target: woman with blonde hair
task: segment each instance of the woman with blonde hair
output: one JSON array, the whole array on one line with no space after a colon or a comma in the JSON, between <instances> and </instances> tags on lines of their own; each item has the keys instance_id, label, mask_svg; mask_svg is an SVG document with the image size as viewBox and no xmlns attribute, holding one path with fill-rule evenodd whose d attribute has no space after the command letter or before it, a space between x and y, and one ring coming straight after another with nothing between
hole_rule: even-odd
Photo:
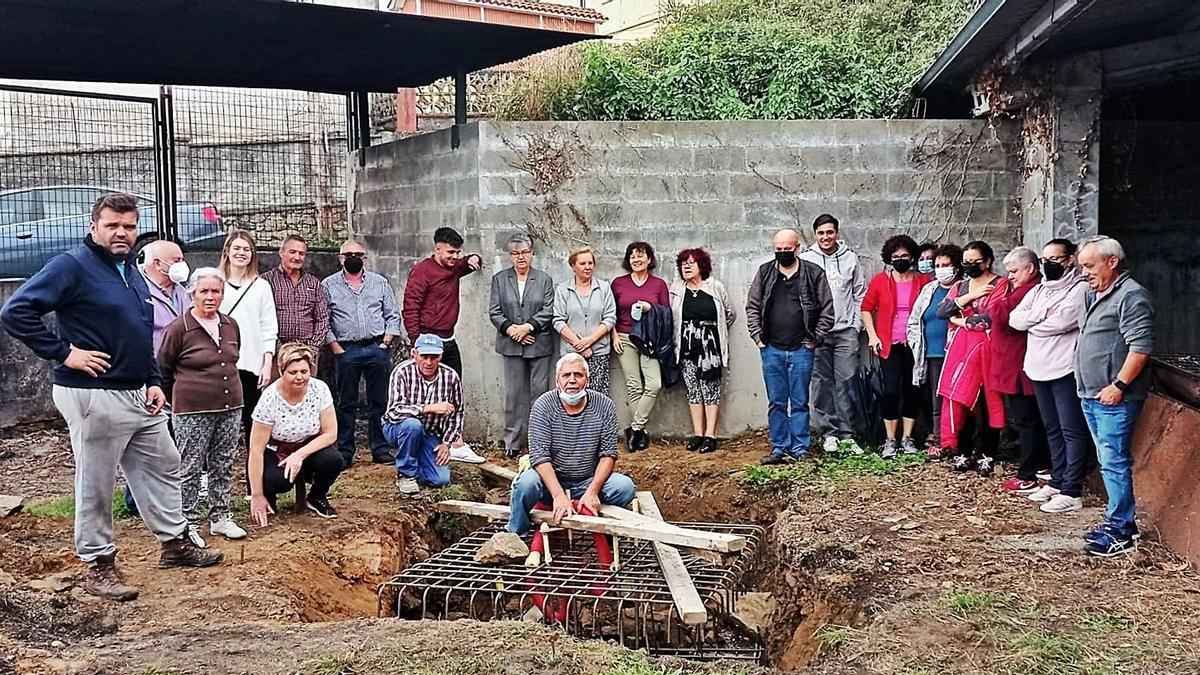
<instances>
[{"instance_id":1,"label":"woman with blonde hair","mask_svg":"<svg viewBox=\"0 0 1200 675\"><path fill-rule=\"evenodd\" d=\"M333 399L327 384L313 376L317 357L312 347L299 343L289 343L280 347L277 362L282 377L265 388L253 414L247 472L251 493L251 516L257 525L266 526L269 514L275 511L276 495L290 490L298 479L312 483L306 498L306 508L322 518L337 518L337 512L328 500L328 491L343 468L343 461L336 448L337 426Z\"/></svg>"},{"instance_id":2,"label":"woman with blonde hair","mask_svg":"<svg viewBox=\"0 0 1200 675\"><path fill-rule=\"evenodd\" d=\"M278 328L274 298L270 285L259 277L257 249L253 237L245 231L235 230L230 232L224 244L218 268L225 279L224 293L220 311L234 320L241 332L241 350L237 360L237 368L245 403L241 419L243 432L248 441L252 422L251 415L259 399L261 390L272 381Z\"/></svg>"},{"instance_id":3,"label":"woman with blonde hair","mask_svg":"<svg viewBox=\"0 0 1200 675\"><path fill-rule=\"evenodd\" d=\"M608 283L595 277L595 256L592 248L585 246L572 250L567 261L574 274L573 280L558 284L555 289L553 327L560 336L560 355L578 353L586 359L590 374L589 388L609 396L609 361L612 348L610 332L616 325L616 302Z\"/></svg>"}]
</instances>

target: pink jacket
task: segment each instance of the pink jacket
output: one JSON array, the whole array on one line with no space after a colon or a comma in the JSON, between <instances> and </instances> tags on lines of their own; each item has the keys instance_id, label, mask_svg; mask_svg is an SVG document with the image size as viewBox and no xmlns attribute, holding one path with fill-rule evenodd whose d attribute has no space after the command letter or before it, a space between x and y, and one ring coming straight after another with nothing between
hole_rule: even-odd
<instances>
[{"instance_id":1,"label":"pink jacket","mask_svg":"<svg viewBox=\"0 0 1200 675\"><path fill-rule=\"evenodd\" d=\"M1073 373L1073 360L1079 333L1078 317L1084 310L1085 297L1088 287L1076 268L1071 273L1055 281L1044 280L1026 295L1009 316L1009 325L1014 329L1027 331L1028 337L1024 366L1025 373L1033 380L1045 382L1059 379Z\"/></svg>"},{"instance_id":2,"label":"pink jacket","mask_svg":"<svg viewBox=\"0 0 1200 675\"><path fill-rule=\"evenodd\" d=\"M990 371L990 335L985 323L979 323L977 328L951 328L947 345L947 351L938 388L939 395L974 410L981 394L986 398L988 413L988 425L994 428L1004 428L1004 408L1000 392L993 388L987 375ZM998 279L992 293L962 309L961 314L966 319L986 316L988 305L1007 289L1007 281ZM964 280L952 286L945 302L949 302L958 297L968 282Z\"/></svg>"}]
</instances>

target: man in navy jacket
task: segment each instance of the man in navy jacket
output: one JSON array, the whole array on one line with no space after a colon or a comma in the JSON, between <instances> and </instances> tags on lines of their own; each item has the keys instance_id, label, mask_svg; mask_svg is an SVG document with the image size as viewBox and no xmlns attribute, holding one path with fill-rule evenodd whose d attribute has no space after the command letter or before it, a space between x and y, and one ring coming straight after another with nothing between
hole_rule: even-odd
<instances>
[{"instance_id":1,"label":"man in navy jacket","mask_svg":"<svg viewBox=\"0 0 1200 675\"><path fill-rule=\"evenodd\" d=\"M126 584L115 563L112 504L117 465L122 468L147 525L162 544L160 567L202 567L220 563L221 551L196 548L185 536L187 525L181 511L179 453L168 431L162 382L152 344L153 312L145 282L134 266L132 248L137 236L138 214L136 197L110 192L93 205L90 232L80 246L51 260L13 295L0 313L4 329L44 359L53 360L53 400L68 424L75 463L75 543L77 554L89 566L83 589L94 595L127 601L137 597L137 589ZM42 318L49 312L56 313L57 335L48 328Z\"/></svg>"}]
</instances>

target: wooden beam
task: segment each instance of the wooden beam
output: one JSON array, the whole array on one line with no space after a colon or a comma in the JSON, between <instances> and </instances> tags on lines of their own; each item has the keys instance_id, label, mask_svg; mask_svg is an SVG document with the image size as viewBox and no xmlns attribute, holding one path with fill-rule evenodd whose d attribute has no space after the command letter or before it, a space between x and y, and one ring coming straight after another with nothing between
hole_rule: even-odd
<instances>
[{"instance_id":1,"label":"wooden beam","mask_svg":"<svg viewBox=\"0 0 1200 675\"><path fill-rule=\"evenodd\" d=\"M586 516L577 514L562 519L558 526L573 530L593 532L676 545L691 548L730 553L742 550L746 545L745 538L733 535L680 528L659 522L637 523L601 517ZM438 511L484 517L497 520L507 520L510 514L509 506L456 500L449 500L437 503ZM535 509L529 515L534 524L549 523L553 522L553 512Z\"/></svg>"},{"instance_id":2,"label":"wooden beam","mask_svg":"<svg viewBox=\"0 0 1200 675\"><path fill-rule=\"evenodd\" d=\"M485 462L477 466L483 474L485 478L494 478L499 481L507 483L511 483L517 476L517 472L509 469L500 465L489 462Z\"/></svg>"},{"instance_id":3,"label":"wooden beam","mask_svg":"<svg viewBox=\"0 0 1200 675\"><path fill-rule=\"evenodd\" d=\"M699 594L678 550L670 545L654 542L653 546L666 582L679 615L684 624L697 625L706 623L708 619L707 610ZM661 513L651 492L637 492L638 503L644 515L654 520L663 521Z\"/></svg>"},{"instance_id":4,"label":"wooden beam","mask_svg":"<svg viewBox=\"0 0 1200 675\"><path fill-rule=\"evenodd\" d=\"M602 505L601 515L612 518L629 522L633 524L644 524L649 523L653 526L663 526L679 532L696 532L670 524L654 520L645 515L636 513L619 507ZM741 556L737 553L723 553L719 551L676 545L682 552L698 557L716 565L727 566L733 563ZM643 494L651 494L647 492Z\"/></svg>"}]
</instances>

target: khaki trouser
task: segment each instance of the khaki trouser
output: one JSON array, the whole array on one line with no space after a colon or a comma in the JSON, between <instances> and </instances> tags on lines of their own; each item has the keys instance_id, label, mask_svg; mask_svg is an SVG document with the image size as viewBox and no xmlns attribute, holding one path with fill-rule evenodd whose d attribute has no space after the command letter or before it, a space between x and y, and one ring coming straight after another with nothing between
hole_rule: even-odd
<instances>
[{"instance_id":1,"label":"khaki trouser","mask_svg":"<svg viewBox=\"0 0 1200 675\"><path fill-rule=\"evenodd\" d=\"M117 466L121 466L146 526L162 542L180 537L188 527L181 508L180 455L167 429L168 416L164 411L154 415L145 410L146 390L116 390L71 388L54 385L53 400L68 424L75 465L75 543L77 554L87 564L98 556L116 553L112 508Z\"/></svg>"},{"instance_id":2,"label":"khaki trouser","mask_svg":"<svg viewBox=\"0 0 1200 675\"><path fill-rule=\"evenodd\" d=\"M625 376L628 404L631 420L631 427L636 430L644 429L657 400L658 394L662 387L661 371L657 360L640 354L630 341L628 334L618 334L623 348L619 361Z\"/></svg>"}]
</instances>

